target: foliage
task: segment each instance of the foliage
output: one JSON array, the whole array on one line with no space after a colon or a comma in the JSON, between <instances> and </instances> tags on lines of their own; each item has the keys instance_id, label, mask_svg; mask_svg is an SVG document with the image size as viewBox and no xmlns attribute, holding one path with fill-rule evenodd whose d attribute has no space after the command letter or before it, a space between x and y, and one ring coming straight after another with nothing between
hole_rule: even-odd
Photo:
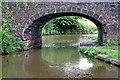
<instances>
[{"instance_id":1,"label":"foliage","mask_svg":"<svg viewBox=\"0 0 120 80\"><path fill-rule=\"evenodd\" d=\"M97 32L97 28L94 24L93 26L93 23L86 19L82 19L82 17L76 16L62 16L64 17L59 17L52 20L51 20L44 25L42 33L45 34L72 34L87 33L92 33ZM85 24L82 23L87 23L87 25ZM83 22L78 21L80 20Z\"/></svg>"},{"instance_id":2,"label":"foliage","mask_svg":"<svg viewBox=\"0 0 120 80\"><path fill-rule=\"evenodd\" d=\"M80 50L81 53L88 55L92 57L98 58L97 57L97 55L100 54L107 54L107 57L110 58L118 59L118 52L113 52L113 51L101 49L92 47L81 47Z\"/></svg>"},{"instance_id":3,"label":"foliage","mask_svg":"<svg viewBox=\"0 0 120 80\"><path fill-rule=\"evenodd\" d=\"M76 27L77 22L74 18L67 16L62 16L64 17L59 17L53 20L53 24L55 24L55 25L54 29L58 30L60 33L64 32L65 33L70 31L73 32L71 31L76 30L77 26Z\"/></svg>"},{"instance_id":4,"label":"foliage","mask_svg":"<svg viewBox=\"0 0 120 80\"><path fill-rule=\"evenodd\" d=\"M7 9L6 13L2 14L5 16L2 18L3 23L2 26L2 31L0 33L2 37L1 36L2 40L2 48L0 49L2 53L10 53L16 51L17 51L17 52L22 50L23 48L24 50L24 43L21 42L17 40L16 35L16 31L17 33L18 26L14 25L11 24L13 19L13 17L11 17L11 13L9 11L9 7L8 9L7 4L5 5L6 4L2 5L2 8L7 7Z\"/></svg>"},{"instance_id":5,"label":"foliage","mask_svg":"<svg viewBox=\"0 0 120 80\"><path fill-rule=\"evenodd\" d=\"M92 43L98 43L98 37L96 36L89 36L88 35L87 40L96 40Z\"/></svg>"},{"instance_id":6,"label":"foliage","mask_svg":"<svg viewBox=\"0 0 120 80\"><path fill-rule=\"evenodd\" d=\"M89 35L88 40L97 40L98 37L96 36L90 36Z\"/></svg>"},{"instance_id":7,"label":"foliage","mask_svg":"<svg viewBox=\"0 0 120 80\"><path fill-rule=\"evenodd\" d=\"M114 50L119 50L120 48L120 46L118 45L110 45L108 46L103 46L99 47L102 48Z\"/></svg>"},{"instance_id":8,"label":"foliage","mask_svg":"<svg viewBox=\"0 0 120 80\"><path fill-rule=\"evenodd\" d=\"M79 29L80 27L79 31L80 29L81 33L98 33L96 25L91 21L87 19L84 18L76 20L79 22L79 27L80 25Z\"/></svg>"}]
</instances>

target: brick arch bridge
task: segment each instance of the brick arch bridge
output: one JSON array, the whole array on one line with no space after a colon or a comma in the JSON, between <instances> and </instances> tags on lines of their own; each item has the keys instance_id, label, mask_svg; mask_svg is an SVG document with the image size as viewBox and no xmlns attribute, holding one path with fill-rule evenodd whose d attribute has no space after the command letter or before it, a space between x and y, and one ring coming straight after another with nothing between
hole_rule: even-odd
<instances>
[{"instance_id":1,"label":"brick arch bridge","mask_svg":"<svg viewBox=\"0 0 120 80\"><path fill-rule=\"evenodd\" d=\"M9 7L12 14L13 19L14 17L13 24L21 26L18 31L18 38L21 38L20 36L22 35L22 40L26 40L29 39L29 45L36 46L42 46L42 28L46 22L54 18L62 16L81 16L86 18L92 21L97 25L98 29L98 40L99 44L103 45L104 44L118 44L118 34L120 25L118 23L118 2L38 2L38 4L37 5L32 3L33 2L28 2L26 6L24 6L22 2L17 3L19 4L19 8L16 7L16 3L14 2L9 2ZM30 37L28 37L24 36L26 35ZM5 12L5 10L2 11Z\"/></svg>"}]
</instances>

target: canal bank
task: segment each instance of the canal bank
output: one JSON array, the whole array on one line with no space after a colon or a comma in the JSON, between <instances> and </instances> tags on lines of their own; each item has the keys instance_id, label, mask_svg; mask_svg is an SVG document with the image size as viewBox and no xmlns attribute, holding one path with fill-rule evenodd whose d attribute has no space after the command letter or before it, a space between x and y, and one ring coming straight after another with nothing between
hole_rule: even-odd
<instances>
[{"instance_id":1,"label":"canal bank","mask_svg":"<svg viewBox=\"0 0 120 80\"><path fill-rule=\"evenodd\" d=\"M87 41L80 43L78 47L78 50L82 53L89 56L90 57L95 58L108 63L111 64L118 66L120 66L119 54L119 50L113 50L102 48L96 43L94 43L94 40L87 40Z\"/></svg>"}]
</instances>

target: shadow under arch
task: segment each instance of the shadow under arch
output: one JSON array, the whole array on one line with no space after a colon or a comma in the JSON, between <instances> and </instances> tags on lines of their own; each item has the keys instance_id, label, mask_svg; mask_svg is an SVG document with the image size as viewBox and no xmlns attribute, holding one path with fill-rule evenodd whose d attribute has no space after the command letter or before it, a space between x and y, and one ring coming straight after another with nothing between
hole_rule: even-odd
<instances>
[{"instance_id":1,"label":"shadow under arch","mask_svg":"<svg viewBox=\"0 0 120 80\"><path fill-rule=\"evenodd\" d=\"M83 17L90 20L97 26L98 32L98 41L99 45L103 45L103 33L105 32L103 26L103 24L98 20L93 17L90 16L85 14L73 12L64 12L60 13L55 13L49 14L42 16L35 20L34 20L32 24L30 25L29 26L24 32L24 34L28 34L28 32L31 37L27 40L30 40L31 42L27 44L30 46L42 47L42 29L45 24L49 21L55 18L65 16L78 16Z\"/></svg>"}]
</instances>

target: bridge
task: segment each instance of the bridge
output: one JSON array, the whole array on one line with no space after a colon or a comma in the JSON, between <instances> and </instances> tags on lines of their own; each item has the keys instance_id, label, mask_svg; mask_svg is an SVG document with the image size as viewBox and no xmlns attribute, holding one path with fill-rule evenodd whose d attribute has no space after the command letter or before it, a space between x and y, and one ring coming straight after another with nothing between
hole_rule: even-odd
<instances>
[{"instance_id":1,"label":"bridge","mask_svg":"<svg viewBox=\"0 0 120 80\"><path fill-rule=\"evenodd\" d=\"M119 7L119 2L115 0L103 0L103 2L99 0L87 0L89 1L81 0L69 0L59 1L53 0L47 1L39 1L38 3L28 2L25 4L22 3L24 2L18 2L17 8L16 5L17 2L8 2L8 5L10 9L11 15L12 13L13 20L12 24L20 26L17 33L17 37L21 40L26 41L24 40L29 40L29 46L34 46L41 47L42 45L42 29L45 24L50 20L58 17L65 16L80 16L88 19L95 23L98 29L98 41L100 45L109 44L120 44L118 38L119 40L120 36L118 35L120 31L120 26L118 18L119 18L120 10L118 7ZM6 9L4 9L3 8L2 13L6 13ZM26 37L26 35L28 36L30 37Z\"/></svg>"}]
</instances>

